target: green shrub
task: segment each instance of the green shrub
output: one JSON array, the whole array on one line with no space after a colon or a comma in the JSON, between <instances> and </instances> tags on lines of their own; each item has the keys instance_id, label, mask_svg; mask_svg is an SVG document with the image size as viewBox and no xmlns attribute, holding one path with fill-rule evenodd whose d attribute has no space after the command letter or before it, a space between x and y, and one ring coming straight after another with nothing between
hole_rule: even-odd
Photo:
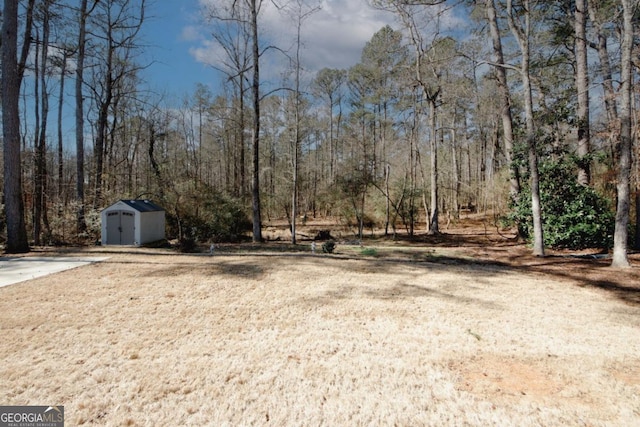
<instances>
[{"instance_id":1,"label":"green shrub","mask_svg":"<svg viewBox=\"0 0 640 427\"><path fill-rule=\"evenodd\" d=\"M192 238L194 237L187 236L183 236L178 242L178 250L183 253L192 253L197 252L197 248L196 241Z\"/></svg>"},{"instance_id":2,"label":"green shrub","mask_svg":"<svg viewBox=\"0 0 640 427\"><path fill-rule=\"evenodd\" d=\"M323 253L333 253L335 249L336 245L335 242L331 241L326 241L328 242L323 243L322 247Z\"/></svg>"},{"instance_id":3,"label":"green shrub","mask_svg":"<svg viewBox=\"0 0 640 427\"><path fill-rule=\"evenodd\" d=\"M361 250L361 254L365 256L372 256L374 257L378 255L378 253L376 249L374 248L364 248Z\"/></svg>"},{"instance_id":4,"label":"green shrub","mask_svg":"<svg viewBox=\"0 0 640 427\"><path fill-rule=\"evenodd\" d=\"M554 248L580 249L589 248L608 248L612 247L615 218L609 201L597 193L593 188L577 184L575 168L566 162L546 162L540 165L540 192L545 245ZM528 184L522 188L519 200L514 205L512 211L508 218L511 224L517 224L522 237L529 239L533 234L533 228L531 208L531 192Z\"/></svg>"},{"instance_id":5,"label":"green shrub","mask_svg":"<svg viewBox=\"0 0 640 427\"><path fill-rule=\"evenodd\" d=\"M188 249L197 242L206 242L210 241L221 242L233 242L241 240L245 233L251 230L252 224L241 201L228 195L209 190L203 189L200 199L191 204L183 202L178 209L179 219L173 210L167 219L172 235L178 235L181 228L185 247Z\"/></svg>"},{"instance_id":6,"label":"green shrub","mask_svg":"<svg viewBox=\"0 0 640 427\"><path fill-rule=\"evenodd\" d=\"M252 224L240 200L227 196L219 195L212 200L212 203L207 206L209 210L208 215L209 219L209 223L212 229L212 235L216 241L239 241L244 234L252 229Z\"/></svg>"}]
</instances>

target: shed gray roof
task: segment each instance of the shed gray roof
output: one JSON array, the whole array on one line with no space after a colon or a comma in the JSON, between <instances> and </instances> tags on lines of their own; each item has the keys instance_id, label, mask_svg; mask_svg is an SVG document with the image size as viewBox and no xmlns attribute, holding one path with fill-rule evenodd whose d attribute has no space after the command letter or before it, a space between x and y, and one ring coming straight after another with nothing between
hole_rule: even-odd
<instances>
[{"instance_id":1,"label":"shed gray roof","mask_svg":"<svg viewBox=\"0 0 640 427\"><path fill-rule=\"evenodd\" d=\"M124 203L136 210L140 212L145 212L164 211L163 208L148 200L138 199L133 200L120 200Z\"/></svg>"}]
</instances>

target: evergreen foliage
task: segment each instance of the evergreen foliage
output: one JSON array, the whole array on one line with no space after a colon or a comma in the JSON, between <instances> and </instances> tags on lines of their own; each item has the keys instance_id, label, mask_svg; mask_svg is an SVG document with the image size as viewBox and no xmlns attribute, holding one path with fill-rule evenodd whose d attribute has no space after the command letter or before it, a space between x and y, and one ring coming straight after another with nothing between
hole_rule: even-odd
<instances>
[{"instance_id":1,"label":"evergreen foliage","mask_svg":"<svg viewBox=\"0 0 640 427\"><path fill-rule=\"evenodd\" d=\"M540 165L541 175L540 190L543 213L544 241L545 245L554 248L578 249L593 248L610 248L613 242L613 235L615 216L608 200L597 193L593 188L580 185L576 179L576 168L574 163L564 160L559 161L546 161ZM523 187L520 198L515 202L511 213L508 217L509 223L518 225L522 237L528 239L532 237L533 229L531 211L531 198L530 189L528 185Z\"/></svg>"},{"instance_id":2,"label":"evergreen foliage","mask_svg":"<svg viewBox=\"0 0 640 427\"><path fill-rule=\"evenodd\" d=\"M247 214L247 210L239 200L221 192L201 190L207 195L198 203L188 203L183 205L184 212L180 212L180 219L174 213L168 218L172 234L179 235L178 228L182 228L181 246L190 241L197 242L205 242L209 241L220 242L235 242L241 240L245 234L251 230L252 224Z\"/></svg>"},{"instance_id":3,"label":"evergreen foliage","mask_svg":"<svg viewBox=\"0 0 640 427\"><path fill-rule=\"evenodd\" d=\"M329 241L322 244L322 249L323 253L329 253L329 254L333 253L336 247L336 246L335 242L331 241Z\"/></svg>"}]
</instances>

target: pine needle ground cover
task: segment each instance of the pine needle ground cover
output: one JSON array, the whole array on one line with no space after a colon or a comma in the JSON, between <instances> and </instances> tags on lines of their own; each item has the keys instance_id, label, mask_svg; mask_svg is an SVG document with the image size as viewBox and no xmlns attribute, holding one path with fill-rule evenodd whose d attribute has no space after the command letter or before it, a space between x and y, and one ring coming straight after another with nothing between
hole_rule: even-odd
<instances>
[{"instance_id":1,"label":"pine needle ground cover","mask_svg":"<svg viewBox=\"0 0 640 427\"><path fill-rule=\"evenodd\" d=\"M335 254L217 252L213 255L182 255L160 250L115 251L103 262L0 289L0 402L5 405L64 405L68 425L270 425L279 426L438 425L632 425L640 423L640 304L571 277L537 272L534 258L526 268L492 263L452 262L453 256L391 256L392 250L379 247L376 258L338 248Z\"/></svg>"}]
</instances>

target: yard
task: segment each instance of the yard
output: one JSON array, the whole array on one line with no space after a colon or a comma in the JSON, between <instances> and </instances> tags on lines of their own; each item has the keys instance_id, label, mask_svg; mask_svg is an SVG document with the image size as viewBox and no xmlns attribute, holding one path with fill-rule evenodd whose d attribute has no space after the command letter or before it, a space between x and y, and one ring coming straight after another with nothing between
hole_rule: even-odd
<instances>
[{"instance_id":1,"label":"yard","mask_svg":"<svg viewBox=\"0 0 640 427\"><path fill-rule=\"evenodd\" d=\"M81 255L108 256L108 260L0 289L0 404L64 405L67 425L219 425L330 426L387 425L624 426L640 424L640 259L633 255L634 268L619 273L608 268L608 260L557 254L543 259L531 257L527 248L497 236L479 235L459 228L438 239L409 242L374 240L361 247L339 243L335 254L311 254L308 242L295 248L282 244L219 246L213 254L182 254L160 249L98 248L82 250Z\"/></svg>"}]
</instances>

